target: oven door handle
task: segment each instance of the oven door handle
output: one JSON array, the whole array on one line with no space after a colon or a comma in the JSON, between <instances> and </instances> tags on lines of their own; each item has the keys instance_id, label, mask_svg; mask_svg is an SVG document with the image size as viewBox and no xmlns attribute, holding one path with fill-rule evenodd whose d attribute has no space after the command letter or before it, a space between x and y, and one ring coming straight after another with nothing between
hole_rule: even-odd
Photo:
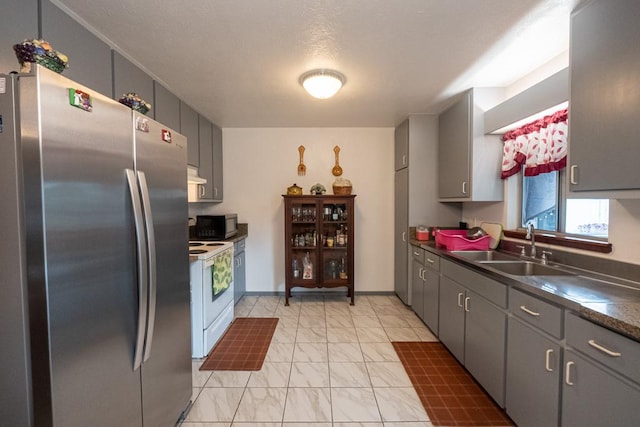
<instances>
[{"instance_id":1,"label":"oven door handle","mask_svg":"<svg viewBox=\"0 0 640 427\"><path fill-rule=\"evenodd\" d=\"M132 205L134 222L136 237L136 249L138 265L137 272L138 296L138 310L137 329L135 345L133 371L137 370L141 366L144 344L148 305L147 286L148 279L146 239L141 201L135 174L133 170L129 169L125 169L130 194Z\"/></svg>"},{"instance_id":2,"label":"oven door handle","mask_svg":"<svg viewBox=\"0 0 640 427\"><path fill-rule=\"evenodd\" d=\"M156 313L157 287L157 269L156 256L155 233L149 192L145 174L141 171L136 171L140 191L142 203L147 240L148 272L149 279L148 282L148 304L146 337L145 341L143 363L149 359L152 345Z\"/></svg>"}]
</instances>

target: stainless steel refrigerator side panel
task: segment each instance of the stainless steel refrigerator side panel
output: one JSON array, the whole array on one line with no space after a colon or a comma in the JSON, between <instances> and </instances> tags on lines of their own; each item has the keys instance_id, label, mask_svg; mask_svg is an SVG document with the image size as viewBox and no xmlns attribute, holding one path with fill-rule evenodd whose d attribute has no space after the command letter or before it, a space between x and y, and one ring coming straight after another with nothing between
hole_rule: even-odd
<instances>
[{"instance_id":1,"label":"stainless steel refrigerator side panel","mask_svg":"<svg viewBox=\"0 0 640 427\"><path fill-rule=\"evenodd\" d=\"M3 349L0 353L0 402L0 420L8 425L33 427L31 387L31 371L29 341L28 297L26 275L26 255L22 177L22 157L19 142L19 126L15 125L19 119L16 108L17 92L16 76L0 75L0 86L6 89L0 93L0 199L2 203L0 210L0 281L2 287L2 304L0 310L0 333Z\"/></svg>"},{"instance_id":2,"label":"stainless steel refrigerator side panel","mask_svg":"<svg viewBox=\"0 0 640 427\"><path fill-rule=\"evenodd\" d=\"M150 358L142 364L142 375L144 424L149 427L174 425L180 413L188 407L192 392L191 362L190 303L188 248L188 226L186 138L154 121L134 112L134 124L138 116L148 124L148 133L135 129L136 172L144 172L148 188L156 246L156 290L155 319L152 337L148 337ZM163 141L162 136L164 130L171 132L171 143Z\"/></svg>"},{"instance_id":3,"label":"stainless steel refrigerator side panel","mask_svg":"<svg viewBox=\"0 0 640 427\"><path fill-rule=\"evenodd\" d=\"M140 372L132 370L137 322L136 262L132 211L124 169L133 167L133 152L130 127L131 113L127 108L106 97L39 66L35 74L40 81L37 102L22 100L22 108L41 121L29 120L28 136L23 136L26 163L30 165L25 171L25 192L27 196L27 217L37 230L27 238L29 262L35 257L39 262L29 276L32 311L45 318L42 336L31 340L41 342L42 358L49 356L49 377L34 377L35 395L48 393L51 401L51 419L44 419L41 425L80 426L125 426L142 425ZM70 106L68 88L80 89L92 95L93 112ZM36 416L40 412L36 402Z\"/></svg>"}]
</instances>

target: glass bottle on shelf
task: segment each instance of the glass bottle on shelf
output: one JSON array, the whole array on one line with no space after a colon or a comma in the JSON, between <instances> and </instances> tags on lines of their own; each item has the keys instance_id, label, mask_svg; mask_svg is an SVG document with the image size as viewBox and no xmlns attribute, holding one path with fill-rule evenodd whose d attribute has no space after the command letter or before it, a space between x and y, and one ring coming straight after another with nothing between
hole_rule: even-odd
<instances>
[{"instance_id":1,"label":"glass bottle on shelf","mask_svg":"<svg viewBox=\"0 0 640 427\"><path fill-rule=\"evenodd\" d=\"M348 277L346 270L345 259L343 256L341 259L341 261L339 273L339 278L342 279L347 279Z\"/></svg>"},{"instance_id":2,"label":"glass bottle on shelf","mask_svg":"<svg viewBox=\"0 0 640 427\"><path fill-rule=\"evenodd\" d=\"M339 219L339 215L337 206L334 206L332 213L332 221L337 221Z\"/></svg>"},{"instance_id":3,"label":"glass bottle on shelf","mask_svg":"<svg viewBox=\"0 0 640 427\"><path fill-rule=\"evenodd\" d=\"M297 258L294 258L292 264L293 278L295 279L300 278L300 268L299 263Z\"/></svg>"},{"instance_id":4,"label":"glass bottle on shelf","mask_svg":"<svg viewBox=\"0 0 640 427\"><path fill-rule=\"evenodd\" d=\"M313 279L313 266L312 261L311 261L309 252L307 252L304 257L303 262L303 279Z\"/></svg>"}]
</instances>

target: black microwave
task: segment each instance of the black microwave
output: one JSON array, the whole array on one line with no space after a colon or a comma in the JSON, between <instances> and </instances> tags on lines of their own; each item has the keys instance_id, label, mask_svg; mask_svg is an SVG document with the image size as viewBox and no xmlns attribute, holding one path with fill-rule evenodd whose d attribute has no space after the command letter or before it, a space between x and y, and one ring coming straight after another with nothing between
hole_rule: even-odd
<instances>
[{"instance_id":1,"label":"black microwave","mask_svg":"<svg viewBox=\"0 0 640 427\"><path fill-rule=\"evenodd\" d=\"M224 240L236 235L238 230L237 218L237 214L226 214L224 215L202 215L196 217L195 235L196 239L203 240Z\"/></svg>"}]
</instances>

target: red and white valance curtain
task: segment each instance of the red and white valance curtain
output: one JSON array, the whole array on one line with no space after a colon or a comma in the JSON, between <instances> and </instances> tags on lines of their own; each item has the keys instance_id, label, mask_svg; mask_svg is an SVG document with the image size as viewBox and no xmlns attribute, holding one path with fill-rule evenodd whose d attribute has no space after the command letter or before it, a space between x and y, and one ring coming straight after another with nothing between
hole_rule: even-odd
<instances>
[{"instance_id":1,"label":"red and white valance curtain","mask_svg":"<svg viewBox=\"0 0 640 427\"><path fill-rule=\"evenodd\" d=\"M568 122L568 110L564 109L508 132L503 135L504 146L501 178L505 179L517 173L522 169L522 165L525 165L525 176L532 176L560 170L566 166Z\"/></svg>"}]
</instances>

